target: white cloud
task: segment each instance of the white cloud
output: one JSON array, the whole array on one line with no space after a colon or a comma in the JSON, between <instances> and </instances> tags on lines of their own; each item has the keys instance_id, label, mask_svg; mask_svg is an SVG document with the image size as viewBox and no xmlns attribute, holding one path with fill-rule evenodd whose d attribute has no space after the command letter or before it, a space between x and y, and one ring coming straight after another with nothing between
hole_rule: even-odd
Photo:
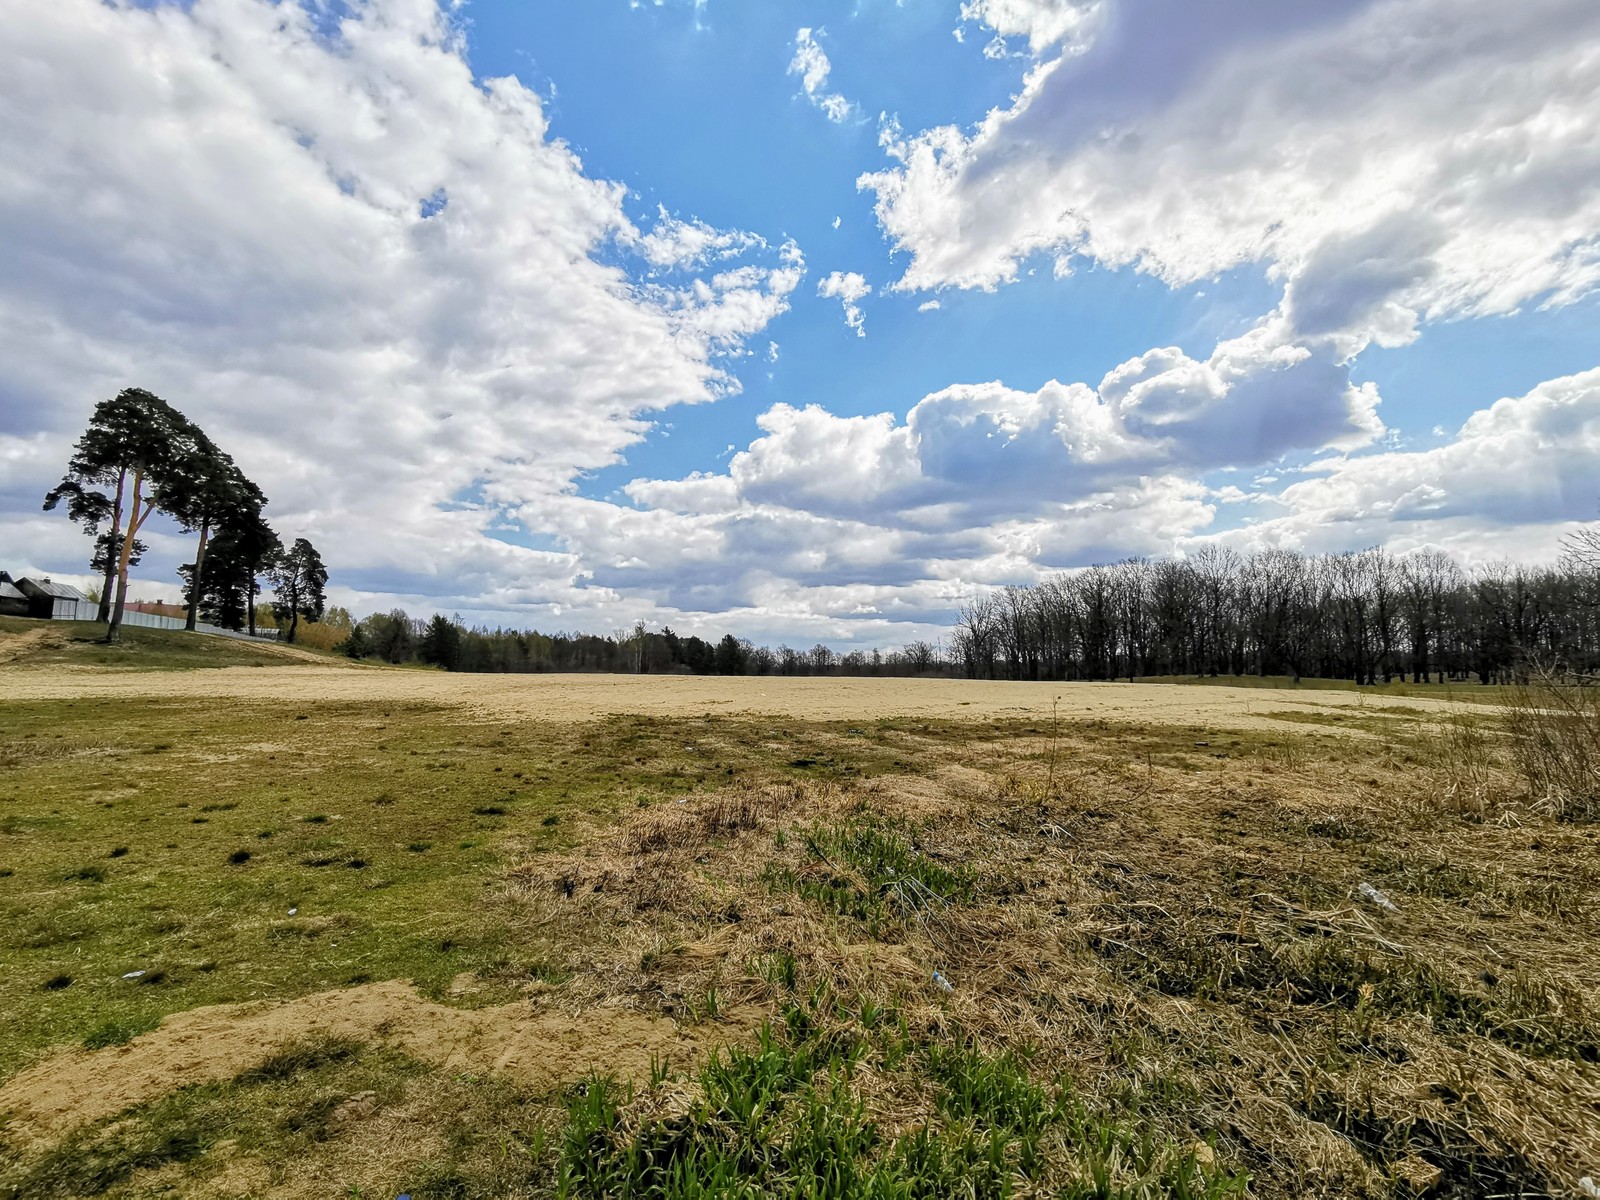
<instances>
[{"instance_id":1,"label":"white cloud","mask_svg":"<svg viewBox=\"0 0 1600 1200\"><path fill-rule=\"evenodd\" d=\"M1029 393L990 384L947 388L924 398L901 422L888 413L842 417L817 406L776 405L758 419L762 435L733 455L724 474L698 473L682 480L636 480L625 489L640 510L623 515L582 500L586 519L613 527L621 550L612 568L600 568L595 582L632 595L643 589L685 609L719 606L734 620L774 621L840 638L911 637L934 627L975 587L1036 580L1052 570L1139 554L1165 554L1219 540L1245 548L1291 546L1316 552L1385 544L1398 551L1440 545L1470 562L1553 556L1560 535L1597 511L1592 465L1600 455L1600 370L1549 382L1472 416L1449 446L1418 452L1398 450L1327 458L1275 492L1273 475L1259 475L1252 487L1205 487L1194 476L1220 464L1248 461L1253 451L1231 452L1228 421L1213 412L1175 418L1209 426L1206 437L1152 442L1129 428L1140 420L1160 427L1180 409L1136 395L1142 385L1209 393L1218 379L1232 382L1248 348L1226 343L1204 364L1167 350L1143 356L1108 374L1098 389L1054 383ZM1220 505L1247 524L1221 533L1212 528ZM1260 396L1224 388L1223 403L1249 408ZM715 570L682 571L679 562L715 564Z\"/></svg>"},{"instance_id":2,"label":"white cloud","mask_svg":"<svg viewBox=\"0 0 1600 1200\"><path fill-rule=\"evenodd\" d=\"M940 301L936 299L930 299L918 305L917 312L927 312L939 310L942 306Z\"/></svg>"},{"instance_id":3,"label":"white cloud","mask_svg":"<svg viewBox=\"0 0 1600 1200\"><path fill-rule=\"evenodd\" d=\"M819 282L817 295L827 298L838 298L841 302L847 326L855 331L857 336L864 337L864 313L859 303L872 292L872 287L860 273L833 271Z\"/></svg>"},{"instance_id":4,"label":"white cloud","mask_svg":"<svg viewBox=\"0 0 1600 1200\"><path fill-rule=\"evenodd\" d=\"M794 55L788 67L788 74L800 76L802 89L807 98L833 122L843 122L851 116L854 107L842 95L826 90L831 70L830 60L815 37L818 32L806 26L797 30Z\"/></svg>"},{"instance_id":5,"label":"white cloud","mask_svg":"<svg viewBox=\"0 0 1600 1200\"><path fill-rule=\"evenodd\" d=\"M1056 45L1080 46L1092 37L1103 19L1107 5L1101 0L967 0L961 6L961 20L982 23L995 31L996 37L984 50L987 55L995 57L1005 53L1003 38L1022 37L1027 39L1030 52L1036 55ZM958 28L958 40L964 40Z\"/></svg>"},{"instance_id":6,"label":"white cloud","mask_svg":"<svg viewBox=\"0 0 1600 1200\"><path fill-rule=\"evenodd\" d=\"M12 366L3 403L0 538L10 564L67 568L87 557L87 543L63 516L38 514L39 501L94 402L132 383L157 391L197 420L265 487L284 533L310 536L325 552L341 597L412 597L441 610L606 613L616 596L589 584L597 543L560 542L507 527L506 513L571 489L575 475L613 463L665 406L709 401L739 388L726 365L785 308L806 267L798 247L665 214L643 224L628 216L623 185L588 177L573 150L550 135L540 98L513 78L474 80L453 13L427 0L381 0L355 7L330 30L302 6L253 0L199 0L188 6L61 0L13 23L0 53L0 224L0 352ZM189 543L154 528L149 578L166 577Z\"/></svg>"},{"instance_id":7,"label":"white cloud","mask_svg":"<svg viewBox=\"0 0 1600 1200\"><path fill-rule=\"evenodd\" d=\"M727 476L694 476L684 481L634 481L627 493L637 502L683 514L764 505L862 521L883 517L950 532L976 522L1033 516L1150 478L1269 461L1293 450L1364 446L1380 431L1372 388L1352 386L1345 369L1298 346L1280 344L1266 326L1223 344L1205 361L1192 360L1175 348L1151 351L1112 370L1096 388L1052 381L1033 393L996 383L950 386L921 399L900 424L891 414L839 417L818 406L777 405L757 419L764 434L730 460Z\"/></svg>"},{"instance_id":8,"label":"white cloud","mask_svg":"<svg viewBox=\"0 0 1600 1200\"><path fill-rule=\"evenodd\" d=\"M697 219L684 220L669 214L664 206L658 206L657 220L649 232L641 235L631 230L627 231L628 239L647 261L658 268L699 268L712 261L734 258L753 249L766 247L765 241L756 235L736 230L718 230Z\"/></svg>"},{"instance_id":9,"label":"white cloud","mask_svg":"<svg viewBox=\"0 0 1600 1200\"><path fill-rule=\"evenodd\" d=\"M1234 0L1212 5L1156 0L1110 7L1086 52L1075 46L1033 67L1012 105L989 113L970 133L945 125L907 138L889 128L885 146L897 164L860 180L877 194L877 214L886 234L912 257L899 287L992 288L1015 279L1025 259L1043 253L1063 264L1075 255L1149 272L1173 286L1195 283L1240 264L1261 263L1286 286L1284 312L1302 338L1323 337L1347 356L1371 340L1392 346L1412 338L1417 320L1508 312L1528 303L1566 303L1600 283L1600 7L1587 0L1402 0L1266 6ZM1021 1L983 6L985 18L1005 32L1032 34L1042 13L1072 8Z\"/></svg>"},{"instance_id":10,"label":"white cloud","mask_svg":"<svg viewBox=\"0 0 1600 1200\"><path fill-rule=\"evenodd\" d=\"M1270 498L1275 514L1237 537L1251 542L1330 550L1383 542L1404 549L1426 544L1447 544L1475 561L1507 554L1520 558L1555 545L1555 533L1600 515L1600 485L1593 468L1600 459L1600 368L1596 369L1542 383L1523 396L1503 399L1471 416L1445 445L1422 451L1395 451L1327 460Z\"/></svg>"}]
</instances>

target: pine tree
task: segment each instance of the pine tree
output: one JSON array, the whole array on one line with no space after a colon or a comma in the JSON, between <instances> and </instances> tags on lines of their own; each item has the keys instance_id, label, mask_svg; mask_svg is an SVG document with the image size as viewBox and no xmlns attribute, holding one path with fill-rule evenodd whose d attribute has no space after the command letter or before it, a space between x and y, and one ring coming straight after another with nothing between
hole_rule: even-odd
<instances>
[{"instance_id":1,"label":"pine tree","mask_svg":"<svg viewBox=\"0 0 1600 1200\"><path fill-rule=\"evenodd\" d=\"M47 511L66 498L70 515L81 523L98 513L100 518L87 527L97 533L99 524L109 517L115 558L103 591L102 610L108 621L106 642L120 641L120 627L127 594L127 571L138 545L138 532L158 504L157 494L175 479L199 432L188 420L159 397L143 389L130 388L97 405L86 429L76 444L65 478L44 498ZM116 583L115 602L106 610L113 577ZM111 495L100 489L115 488Z\"/></svg>"},{"instance_id":2,"label":"pine tree","mask_svg":"<svg viewBox=\"0 0 1600 1200\"><path fill-rule=\"evenodd\" d=\"M186 629L195 629L202 589L194 581L204 579L204 566L212 534L231 525L243 528L259 522L266 499L260 489L243 475L232 459L197 428L188 442L181 461L161 485L156 496L156 505L173 516L186 531L199 534L195 561L179 570L187 582Z\"/></svg>"},{"instance_id":3,"label":"pine tree","mask_svg":"<svg viewBox=\"0 0 1600 1200\"><path fill-rule=\"evenodd\" d=\"M321 617L326 603L325 590L328 574L319 554L306 538L297 538L290 549L273 563L266 574L274 590L273 610L282 630L287 619L288 623L284 640L292 643L295 639L300 618L315 621Z\"/></svg>"}]
</instances>

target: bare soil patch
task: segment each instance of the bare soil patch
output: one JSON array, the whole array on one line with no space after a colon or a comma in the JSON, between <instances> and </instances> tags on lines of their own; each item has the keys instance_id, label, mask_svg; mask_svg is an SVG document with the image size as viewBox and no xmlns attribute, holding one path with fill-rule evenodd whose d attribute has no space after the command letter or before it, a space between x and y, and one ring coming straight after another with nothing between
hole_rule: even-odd
<instances>
[{"instance_id":1,"label":"bare soil patch","mask_svg":"<svg viewBox=\"0 0 1600 1200\"><path fill-rule=\"evenodd\" d=\"M0 633L0 664L10 663L24 658L44 648L60 644L64 640L58 632L49 627L42 627L37 629L15 634Z\"/></svg>"},{"instance_id":2,"label":"bare soil patch","mask_svg":"<svg viewBox=\"0 0 1600 1200\"><path fill-rule=\"evenodd\" d=\"M420 702L465 709L487 720L533 720L575 724L618 714L664 717L764 715L815 722L910 718L969 722L1009 719L1097 720L1249 730L1284 728L1284 714L1304 713L1331 734L1350 733L1340 721L1442 715L1461 707L1449 699L1409 698L1401 705L1375 703L1363 693L1282 688L1189 687L1138 683L1046 683L928 679L636 676L564 674L532 675L478 675L310 665L294 667L222 668L202 672L117 674L54 668L20 669L8 673L7 694L18 701L95 697L260 701L304 697L379 705Z\"/></svg>"},{"instance_id":3,"label":"bare soil patch","mask_svg":"<svg viewBox=\"0 0 1600 1200\"><path fill-rule=\"evenodd\" d=\"M320 993L288 1001L209 1006L173 1015L154 1030L122 1045L98 1050L67 1049L10 1078L0 1090L0 1111L12 1114L11 1133L23 1129L36 1138L57 1138L78 1125L96 1121L190 1085L226 1080L267 1059L278 1048L310 1038L343 1038L394 1046L415 1058L450 1071L495 1071L532 1087L545 1088L599 1071L638 1081L647 1078L653 1061L668 1060L684 1067L703 1057L708 1045L737 1035L743 1013L728 1013L728 1023L686 1030L668 1017L615 1006L562 1011L527 1000L473 1010L433 1002L419 995L408 982L396 980Z\"/></svg>"}]
</instances>

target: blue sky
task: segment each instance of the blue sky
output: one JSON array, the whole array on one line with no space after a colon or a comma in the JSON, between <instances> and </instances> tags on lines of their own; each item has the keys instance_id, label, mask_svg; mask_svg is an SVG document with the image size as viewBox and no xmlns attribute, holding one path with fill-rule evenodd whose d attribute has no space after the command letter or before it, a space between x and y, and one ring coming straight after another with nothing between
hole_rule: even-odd
<instances>
[{"instance_id":1,"label":"blue sky","mask_svg":"<svg viewBox=\"0 0 1600 1200\"><path fill-rule=\"evenodd\" d=\"M0 344L13 368L0 399L0 568L80 574L87 544L67 521L37 511L93 401L132 383L152 388L198 419L268 491L279 527L322 545L339 599L361 612L398 605L496 623L605 630L644 622L798 643L889 645L937 633L975 591L1128 554L1187 554L1213 542L1240 550L1443 547L1469 564L1555 555L1561 535L1600 512L1600 79L1600 11L1584 0L1352 0L1270 9L1242 0L997 0L750 4L726 0L520 2L387 0L309 10L257 0L138 4L67 0L31 17L0 57L0 217L15 232L0 272ZM189 539L163 527L140 579L151 596L170 591Z\"/></svg>"}]
</instances>

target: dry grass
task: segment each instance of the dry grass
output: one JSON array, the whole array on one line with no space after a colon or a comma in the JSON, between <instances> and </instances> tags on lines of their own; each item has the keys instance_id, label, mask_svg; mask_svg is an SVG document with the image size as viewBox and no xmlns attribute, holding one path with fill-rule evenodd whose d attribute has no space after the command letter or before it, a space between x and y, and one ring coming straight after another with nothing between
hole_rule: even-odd
<instances>
[{"instance_id":1,"label":"dry grass","mask_svg":"<svg viewBox=\"0 0 1600 1200\"><path fill-rule=\"evenodd\" d=\"M1422 719L1409 709L1365 711L1355 732L1289 726L1220 730L1037 713L1022 721L882 722L873 728L714 720L656 730L664 747L715 760L682 795L631 779L624 810L564 807L558 826L512 821L479 908L497 923L499 963L477 969L491 994L581 1016L602 1008L668 1016L734 1048L711 1068L664 1062L650 1077L537 1094L492 1076L468 1079L368 1048L268 1082L242 1077L125 1115L72 1141L119 1171L110 1194L167 1185L187 1194L331 1195L344 1186L424 1197L620 1194L623 1179L662 1181L685 1169L715 1193L736 1176L751 1194L788 1194L822 1149L856 1173L829 1194L1230 1195L1281 1197L1571 1195L1600 1162L1600 863L1594 831L1528 802L1509 738L1489 714ZM7 1180L42 1181L35 1194L75 1194L73 1153L18 1158ZM333 1118L368 1092L379 1111L346 1126ZM218 1131L255 1115L257 1133L231 1147ZM735 747L755 757L730 781L716 767ZM645 755L620 732L589 753ZM570 742L559 753L574 778L593 768ZM275 915L287 954L310 935Z\"/></svg>"},{"instance_id":2,"label":"dry grass","mask_svg":"<svg viewBox=\"0 0 1600 1200\"><path fill-rule=\"evenodd\" d=\"M1215 1140L1220 1160L1251 1173L1257 1195L1536 1194L1566 1191L1600 1159L1600 1015L1589 998L1600 979L1593 893L1600 874L1592 843L1557 827L1484 819L1510 811L1489 797L1503 770L1481 732L1449 724L1431 763L1385 751L1378 761L1300 763L1286 785L1271 754L1252 769L1203 774L1107 757L1096 739L1024 739L996 752L993 773L955 772L938 780L740 791L643 813L574 854L526 863L507 880L528 925L572 974L563 999L578 1006L625 1000L700 1021L720 1003L782 1003L819 992L896 1011L926 1045L969 1044L1024 1053L1047 1074L1064 1070L1096 1111L1140 1119L1151 1135L1181 1146ZM850 829L905 830L918 857L976 880L964 899L894 903L896 883L820 852L818 832ZM882 1127L900 1133L926 1119L927 1090L879 1078L861 1084ZM1394 909L1363 901L1356 884L1370 879ZM831 900L839 888L871 901L854 907Z\"/></svg>"},{"instance_id":3,"label":"dry grass","mask_svg":"<svg viewBox=\"0 0 1600 1200\"><path fill-rule=\"evenodd\" d=\"M1600 688L1591 681L1570 680L1548 672L1536 672L1529 683L1514 689L1503 718L1511 740L1514 759L1528 786L1530 797L1538 808L1562 820L1593 820L1600 817Z\"/></svg>"}]
</instances>

